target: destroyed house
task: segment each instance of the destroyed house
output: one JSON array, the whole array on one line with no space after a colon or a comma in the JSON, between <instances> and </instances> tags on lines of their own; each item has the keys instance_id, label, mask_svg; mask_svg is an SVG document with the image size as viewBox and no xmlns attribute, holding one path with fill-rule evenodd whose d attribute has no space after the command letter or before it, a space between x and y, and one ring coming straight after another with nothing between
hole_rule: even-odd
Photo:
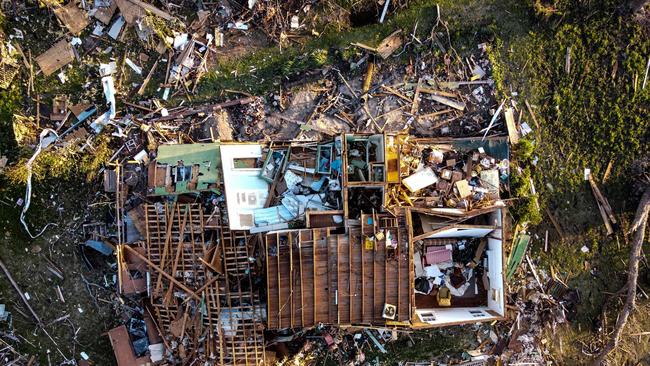
<instances>
[{"instance_id":1,"label":"destroyed house","mask_svg":"<svg viewBox=\"0 0 650 366\"><path fill-rule=\"evenodd\" d=\"M504 209L499 197L509 175L507 140L502 138L446 140L414 139L408 136L383 134L368 135L348 134L334 140L333 166L346 167L340 171L342 207L314 209L300 207L284 224L286 228L299 216L303 216L305 229L264 230L264 226L251 229L265 231L267 288L267 326L271 329L307 327L319 324L421 327L446 325L498 319L505 315L503 268ZM317 182L323 175L302 169L300 179ZM322 172L328 179L337 178Z\"/></svg>"},{"instance_id":2,"label":"destroyed house","mask_svg":"<svg viewBox=\"0 0 650 366\"><path fill-rule=\"evenodd\" d=\"M407 214L394 217L389 214L362 214L362 227L345 230L338 228L321 228L278 231L266 233L267 295L267 326L271 329L310 327L320 323L337 325L388 326L422 328L501 319L505 313L503 233L503 221L504 209L497 209L470 219L469 223L449 225L447 219L419 213L406 209ZM418 235L410 229L412 225L422 232Z\"/></svg>"},{"instance_id":3,"label":"destroyed house","mask_svg":"<svg viewBox=\"0 0 650 366\"><path fill-rule=\"evenodd\" d=\"M509 151L506 138L446 140L420 139L398 134L345 134L323 142L243 143L223 143L159 146L157 158L148 165L148 203L144 204L144 242L118 246L118 262L123 268L119 280L123 293L130 293L132 265L136 259L148 265L146 280L147 308L153 316L168 353L180 359L213 359L220 365L257 365L271 362L274 356L265 349L264 330L297 329L322 324L418 328L496 320L504 317L503 239L507 236L506 211L500 197L507 192Z\"/></svg>"}]
</instances>

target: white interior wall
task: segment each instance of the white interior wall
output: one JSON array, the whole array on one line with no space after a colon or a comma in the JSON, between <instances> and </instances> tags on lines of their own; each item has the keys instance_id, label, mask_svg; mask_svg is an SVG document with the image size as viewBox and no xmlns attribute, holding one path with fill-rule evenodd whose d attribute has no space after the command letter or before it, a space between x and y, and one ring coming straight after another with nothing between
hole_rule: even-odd
<instances>
[{"instance_id":1,"label":"white interior wall","mask_svg":"<svg viewBox=\"0 0 650 366\"><path fill-rule=\"evenodd\" d=\"M503 210L499 209L495 211L494 211L489 214L490 225L492 225L501 228L497 230L494 230L494 232L490 233L490 237L501 239L503 231L502 226L503 228L502 221L502 211Z\"/></svg>"},{"instance_id":2,"label":"white interior wall","mask_svg":"<svg viewBox=\"0 0 650 366\"><path fill-rule=\"evenodd\" d=\"M495 229L491 228L479 228L473 227L469 226L463 227L454 227L442 230L432 234L427 237L428 238L436 239L439 238L478 238L483 237L487 235Z\"/></svg>"},{"instance_id":3,"label":"white interior wall","mask_svg":"<svg viewBox=\"0 0 650 366\"><path fill-rule=\"evenodd\" d=\"M486 251L487 259L487 272L489 280L488 299L488 307L503 317L505 308L503 273L504 275L502 248L503 247L501 239L488 238L488 250Z\"/></svg>"},{"instance_id":4,"label":"white interior wall","mask_svg":"<svg viewBox=\"0 0 650 366\"><path fill-rule=\"evenodd\" d=\"M262 155L262 146L255 144L237 144L229 145L225 144L220 147L226 199L228 212L229 226L231 230L247 230L254 226L253 224L254 220L253 215L254 209L264 207L265 202L268 195L269 183L260 177L261 168L255 168L235 169L234 164L234 159L239 158L260 158Z\"/></svg>"},{"instance_id":5,"label":"white interior wall","mask_svg":"<svg viewBox=\"0 0 650 366\"><path fill-rule=\"evenodd\" d=\"M441 234L445 236L435 236L439 238L450 237L468 237L470 233L476 237L482 237L487 235L486 265L489 280L488 299L488 306L472 308L447 308L417 309L416 313L422 318L421 314L426 314L430 313L434 314L435 320L426 322L432 325L441 325L453 323L469 323L484 320L491 320L497 318L485 311L490 310L495 312L501 316L505 316L504 266L503 255L503 243L502 239L503 235L502 222L503 224L502 210L497 210L490 213L490 223L499 227L496 230L492 229L470 229L466 232L455 230L457 228L451 228L438 233L436 235ZM471 314L470 311L480 311L484 314Z\"/></svg>"},{"instance_id":6,"label":"white interior wall","mask_svg":"<svg viewBox=\"0 0 650 366\"><path fill-rule=\"evenodd\" d=\"M424 309L418 309L416 312L420 320L431 325L443 325L453 323L469 323L495 319L496 317L487 312L488 307L482 306L484 307L468 308L446 308ZM433 317L428 315L433 314Z\"/></svg>"}]
</instances>

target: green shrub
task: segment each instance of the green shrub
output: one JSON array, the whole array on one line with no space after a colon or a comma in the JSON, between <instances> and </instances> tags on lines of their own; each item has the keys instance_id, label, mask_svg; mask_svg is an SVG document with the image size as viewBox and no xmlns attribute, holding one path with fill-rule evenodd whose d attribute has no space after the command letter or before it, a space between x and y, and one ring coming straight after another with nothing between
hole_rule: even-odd
<instances>
[{"instance_id":1,"label":"green shrub","mask_svg":"<svg viewBox=\"0 0 650 366\"><path fill-rule=\"evenodd\" d=\"M535 149L535 145L533 141L527 138L520 140L518 144L513 147L513 158L519 165L528 166L532 164L534 157Z\"/></svg>"}]
</instances>

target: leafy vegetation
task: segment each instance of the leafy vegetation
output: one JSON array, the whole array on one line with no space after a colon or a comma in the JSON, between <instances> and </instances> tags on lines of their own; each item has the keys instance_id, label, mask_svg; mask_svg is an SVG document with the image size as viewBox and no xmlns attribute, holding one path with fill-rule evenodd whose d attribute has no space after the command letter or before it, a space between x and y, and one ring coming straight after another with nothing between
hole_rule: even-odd
<instances>
[{"instance_id":1,"label":"leafy vegetation","mask_svg":"<svg viewBox=\"0 0 650 366\"><path fill-rule=\"evenodd\" d=\"M114 151L109 147L110 138L106 134L98 136L95 140L90 154L78 151L76 147L70 146L58 148L57 150L51 150L45 149L35 160L32 168L33 180L36 181L53 178L58 179L74 179L76 174L80 174L86 177L89 182L94 180L97 176L100 169L109 160ZM21 158L18 163L8 168L6 175L10 182L17 185L21 185L26 182L28 171L26 167L27 158Z\"/></svg>"},{"instance_id":2,"label":"leafy vegetation","mask_svg":"<svg viewBox=\"0 0 650 366\"><path fill-rule=\"evenodd\" d=\"M551 235L549 253L542 251L543 240L534 240L532 247L535 257L541 258L539 267L555 273L580 293L576 324L550 336L553 353L567 364L585 363L585 345L596 342L593 332L601 324L603 304L623 285L628 249L623 229L608 239L603 233L602 222L590 190L582 177L584 169L589 168L611 203L620 221L624 223L636 205L636 197L631 194L630 163L647 153L647 145L650 134L648 116L650 87L643 88L643 80L650 47L647 31L615 1L588 2L556 0L531 2L529 10L538 23L527 32L511 37L499 37L493 42L492 59L495 66L494 75L502 97L509 95L511 90L519 92L518 103L529 99L540 125L535 127L530 116L527 120L535 130L531 141L516 147L513 158L525 169L512 177L513 195L524 194L529 190L529 176L533 179L541 208L548 207L554 212L565 232L565 239L554 237L555 230L547 224L534 228L541 237L547 229ZM513 209L515 217L527 219L529 202L519 201ZM634 359L633 353L620 352L613 356L619 365ZM617 315L609 313L609 327ZM590 250L585 253L580 250L584 245ZM567 53L571 62L567 68ZM536 165L529 164L537 157ZM603 180L608 170L609 179Z\"/></svg>"},{"instance_id":3,"label":"leafy vegetation","mask_svg":"<svg viewBox=\"0 0 650 366\"><path fill-rule=\"evenodd\" d=\"M415 331L410 334L410 337L402 337L395 341L386 345L387 353L381 353L372 347L370 351L366 352L366 360L373 362L376 360L382 365L396 365L402 362L427 361L439 356L458 356L469 347L472 341L473 332L470 327L456 327L453 336L448 332L439 330Z\"/></svg>"},{"instance_id":4,"label":"leafy vegetation","mask_svg":"<svg viewBox=\"0 0 650 366\"><path fill-rule=\"evenodd\" d=\"M8 154L14 151L16 147L16 144L13 137L13 133L12 122L14 113L20 109L20 91L15 82L12 86L6 90L0 90L0 139L1 145L0 154Z\"/></svg>"},{"instance_id":5,"label":"leafy vegetation","mask_svg":"<svg viewBox=\"0 0 650 366\"><path fill-rule=\"evenodd\" d=\"M650 88L641 89L650 44L641 25L618 12L614 2L607 2L586 7L556 0L553 6L565 15L564 22L555 27L551 27L552 20L543 15L545 26L501 45L497 50L500 59L510 67L504 67L508 85L538 106L536 112L542 124L538 140L538 154L549 158L541 159L535 173L536 186L542 190L549 183L558 190L576 190L582 188L582 170L589 167L598 178L602 176L609 161L613 162L612 176L624 174L630 162L641 155L649 136L647 117ZM571 57L569 73L565 71L567 51ZM581 20L588 16L588 21Z\"/></svg>"}]
</instances>

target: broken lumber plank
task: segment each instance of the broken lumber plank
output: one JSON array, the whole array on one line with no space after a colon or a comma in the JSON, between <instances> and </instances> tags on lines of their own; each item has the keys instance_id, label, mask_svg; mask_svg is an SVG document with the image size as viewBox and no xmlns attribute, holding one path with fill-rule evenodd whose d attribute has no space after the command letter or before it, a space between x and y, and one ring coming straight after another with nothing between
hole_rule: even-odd
<instances>
[{"instance_id":1,"label":"broken lumber plank","mask_svg":"<svg viewBox=\"0 0 650 366\"><path fill-rule=\"evenodd\" d=\"M492 80L478 80L474 81L456 81L438 82L437 84L440 88L453 89L457 89L461 86L466 85L481 85L486 84L491 85L494 81Z\"/></svg>"},{"instance_id":2,"label":"broken lumber plank","mask_svg":"<svg viewBox=\"0 0 650 366\"><path fill-rule=\"evenodd\" d=\"M384 59L386 59L402 45L403 41L400 35L401 30L397 30L382 40L376 49L377 54Z\"/></svg>"},{"instance_id":3,"label":"broken lumber plank","mask_svg":"<svg viewBox=\"0 0 650 366\"><path fill-rule=\"evenodd\" d=\"M154 15L159 17L165 20L171 20L173 17L168 13L151 5L140 0L115 0L120 11L127 23L131 24L135 22L142 17L146 15L147 11Z\"/></svg>"},{"instance_id":4,"label":"broken lumber plank","mask_svg":"<svg viewBox=\"0 0 650 366\"><path fill-rule=\"evenodd\" d=\"M418 117L419 120L423 120L425 119L434 117L452 112L454 110L452 109L446 109L444 110L438 111L425 114ZM445 123L448 122L450 121L445 121Z\"/></svg>"},{"instance_id":5,"label":"broken lumber plank","mask_svg":"<svg viewBox=\"0 0 650 366\"><path fill-rule=\"evenodd\" d=\"M397 30L382 40L379 45L375 48L362 43L351 43L351 45L361 48L372 53L376 54L382 58L386 59L396 50L402 45L403 41L402 37L398 34L402 31L401 30Z\"/></svg>"},{"instance_id":6,"label":"broken lumber plank","mask_svg":"<svg viewBox=\"0 0 650 366\"><path fill-rule=\"evenodd\" d=\"M461 111L463 111L466 107L465 103L456 101L445 97L434 94L430 96L430 98L437 102Z\"/></svg>"},{"instance_id":7,"label":"broken lumber plank","mask_svg":"<svg viewBox=\"0 0 650 366\"><path fill-rule=\"evenodd\" d=\"M613 228L603 207L599 201L597 199L596 203L600 214L606 229L607 233L608 236L612 235L614 232Z\"/></svg>"},{"instance_id":8,"label":"broken lumber plank","mask_svg":"<svg viewBox=\"0 0 650 366\"><path fill-rule=\"evenodd\" d=\"M447 92L430 88L422 86L420 88L420 92L437 95L450 98L457 98L457 96L455 93ZM407 86L412 85L414 85L409 83L408 82Z\"/></svg>"},{"instance_id":9,"label":"broken lumber plank","mask_svg":"<svg viewBox=\"0 0 650 366\"><path fill-rule=\"evenodd\" d=\"M159 62L160 58L158 58L150 70L148 74L144 80L137 93L139 95L143 95L146 88ZM168 59L168 63L170 62Z\"/></svg>"},{"instance_id":10,"label":"broken lumber plank","mask_svg":"<svg viewBox=\"0 0 650 366\"><path fill-rule=\"evenodd\" d=\"M368 64L367 72L364 81L362 91L365 95L369 90L372 83L373 76L375 71L375 63L371 60Z\"/></svg>"},{"instance_id":11,"label":"broken lumber plank","mask_svg":"<svg viewBox=\"0 0 650 366\"><path fill-rule=\"evenodd\" d=\"M545 211L547 215L550 219L554 227L561 239L564 239L564 235L560 225L559 224L556 219L547 207L546 206Z\"/></svg>"},{"instance_id":12,"label":"broken lumber plank","mask_svg":"<svg viewBox=\"0 0 650 366\"><path fill-rule=\"evenodd\" d=\"M106 25L110 24L110 22L117 8L117 3L116 1L112 1L110 6L108 7L99 7L93 16L101 22Z\"/></svg>"},{"instance_id":13,"label":"broken lumber plank","mask_svg":"<svg viewBox=\"0 0 650 366\"><path fill-rule=\"evenodd\" d=\"M525 104L530 115L534 122L537 129L538 131L539 129L539 124L533 111L527 99L525 100Z\"/></svg>"},{"instance_id":14,"label":"broken lumber plank","mask_svg":"<svg viewBox=\"0 0 650 366\"><path fill-rule=\"evenodd\" d=\"M380 85L380 87L389 93L394 95L402 99L407 102L412 103L412 100L393 88L387 85L383 85L384 84Z\"/></svg>"},{"instance_id":15,"label":"broken lumber plank","mask_svg":"<svg viewBox=\"0 0 650 366\"><path fill-rule=\"evenodd\" d=\"M125 248L130 252L142 260L149 265L151 269L153 269L160 274L165 277L181 289L187 293L187 295L191 296L197 300L202 302L202 298L182 283L169 274L152 262L147 258L129 246L129 245L123 244L119 245Z\"/></svg>"},{"instance_id":16,"label":"broken lumber plank","mask_svg":"<svg viewBox=\"0 0 650 366\"><path fill-rule=\"evenodd\" d=\"M49 76L75 59L71 44L66 39L62 39L56 43L49 49L37 57L36 61L45 76Z\"/></svg>"},{"instance_id":17,"label":"broken lumber plank","mask_svg":"<svg viewBox=\"0 0 650 366\"><path fill-rule=\"evenodd\" d=\"M602 206L604 212L606 216L612 224L616 224L616 216L614 216L614 211L613 213L612 208L609 204L609 201L607 201L607 198L603 195L591 174L589 174L589 185L591 186L591 190L596 198L596 200L600 206Z\"/></svg>"},{"instance_id":18,"label":"broken lumber plank","mask_svg":"<svg viewBox=\"0 0 650 366\"><path fill-rule=\"evenodd\" d=\"M610 159L610 160L607 166L604 174L602 180L603 185L608 180L612 170L613 166L613 160Z\"/></svg>"},{"instance_id":19,"label":"broken lumber plank","mask_svg":"<svg viewBox=\"0 0 650 366\"><path fill-rule=\"evenodd\" d=\"M71 1L71 2L64 6L59 6L57 3L57 6L53 11L56 16L73 35L77 35L81 33L81 31L89 25L90 21L86 12L81 10L77 5L75 1Z\"/></svg>"},{"instance_id":20,"label":"broken lumber plank","mask_svg":"<svg viewBox=\"0 0 650 366\"><path fill-rule=\"evenodd\" d=\"M419 107L419 97L422 79L420 78L418 81L413 98L411 109L411 113L412 115L416 115L418 111Z\"/></svg>"},{"instance_id":21,"label":"broken lumber plank","mask_svg":"<svg viewBox=\"0 0 650 366\"><path fill-rule=\"evenodd\" d=\"M505 115L506 124L509 137L511 144L517 144L519 141L519 136L518 132L516 128L514 116L514 109L511 107L505 109L504 113Z\"/></svg>"}]
</instances>

